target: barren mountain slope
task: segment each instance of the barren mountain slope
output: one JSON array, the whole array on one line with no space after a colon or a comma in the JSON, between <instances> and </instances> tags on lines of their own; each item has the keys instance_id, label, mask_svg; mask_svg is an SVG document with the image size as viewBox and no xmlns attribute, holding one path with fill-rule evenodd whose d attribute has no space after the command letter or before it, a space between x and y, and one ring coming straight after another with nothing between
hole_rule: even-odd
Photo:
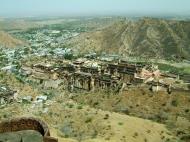
<instances>
[{"instance_id":1,"label":"barren mountain slope","mask_svg":"<svg viewBox=\"0 0 190 142\"><path fill-rule=\"evenodd\" d=\"M169 140L177 140L172 135L166 128L164 125L156 123L151 121L129 116L91 108L87 106L83 106L80 110L78 107L78 104L70 100L68 103L72 104L72 108L68 106L63 103L56 102L48 106L48 113L43 113L40 109L34 108L36 109L31 109L32 105L27 108L23 108L23 106L18 105L14 104L6 108L2 111L0 109L0 114L2 115L11 111L13 114L7 116L9 117L12 115L15 117L20 116L24 116L28 117L30 116L34 117L38 117L42 119L47 122L50 128L51 135L58 138L60 142L73 142L77 141L88 142L126 142L124 141L131 142L163 142Z\"/></svg>"},{"instance_id":2,"label":"barren mountain slope","mask_svg":"<svg viewBox=\"0 0 190 142\"><path fill-rule=\"evenodd\" d=\"M120 21L100 31L93 32L89 33L84 33L68 42L69 45L76 49L80 49L84 53L91 51L101 52L105 51L109 53L116 53L125 55L138 56L146 57L169 58L173 56L176 57L186 58L190 57L190 22L182 21L173 21L157 19L144 18L137 21Z\"/></svg>"},{"instance_id":3,"label":"barren mountain slope","mask_svg":"<svg viewBox=\"0 0 190 142\"><path fill-rule=\"evenodd\" d=\"M7 47L14 47L19 45L23 45L24 43L20 40L17 39L13 37L9 34L3 31L0 31L0 45Z\"/></svg>"}]
</instances>

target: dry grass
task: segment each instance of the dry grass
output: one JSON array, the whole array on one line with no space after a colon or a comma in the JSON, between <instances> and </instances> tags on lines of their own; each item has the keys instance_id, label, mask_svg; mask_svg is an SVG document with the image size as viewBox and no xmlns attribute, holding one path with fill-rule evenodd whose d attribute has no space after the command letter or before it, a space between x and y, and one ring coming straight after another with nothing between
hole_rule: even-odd
<instances>
[{"instance_id":1,"label":"dry grass","mask_svg":"<svg viewBox=\"0 0 190 142\"><path fill-rule=\"evenodd\" d=\"M24 45L24 42L15 38L9 34L5 32L1 31L0 32L0 44L6 47L15 47L19 45Z\"/></svg>"}]
</instances>

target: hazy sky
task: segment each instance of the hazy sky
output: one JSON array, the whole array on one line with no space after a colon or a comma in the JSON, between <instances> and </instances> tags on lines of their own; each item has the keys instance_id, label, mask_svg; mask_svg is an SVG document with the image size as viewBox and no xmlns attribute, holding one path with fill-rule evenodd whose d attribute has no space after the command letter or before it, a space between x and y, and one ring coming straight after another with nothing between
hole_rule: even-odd
<instances>
[{"instance_id":1,"label":"hazy sky","mask_svg":"<svg viewBox=\"0 0 190 142\"><path fill-rule=\"evenodd\" d=\"M180 15L188 15L190 12L190 0L0 0L0 16L57 16L67 16L100 15L132 15L130 14L139 15L151 15L158 14L175 15L173 14Z\"/></svg>"}]
</instances>

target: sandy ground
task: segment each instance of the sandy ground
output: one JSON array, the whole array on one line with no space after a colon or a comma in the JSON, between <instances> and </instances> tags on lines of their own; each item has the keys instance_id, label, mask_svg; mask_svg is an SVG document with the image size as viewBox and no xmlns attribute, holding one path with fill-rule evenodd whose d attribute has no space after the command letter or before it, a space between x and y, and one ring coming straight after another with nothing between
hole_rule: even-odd
<instances>
[{"instance_id":1,"label":"sandy ground","mask_svg":"<svg viewBox=\"0 0 190 142\"><path fill-rule=\"evenodd\" d=\"M172 139L170 132L166 129L164 125L156 123L151 121L125 115L122 115L117 113L113 113L106 111L98 110L90 108L88 108L88 107L81 111L85 111L90 109L90 113L97 113L94 119L98 120L96 121L95 120L91 123L96 122L100 122L103 126L107 126L108 127L103 127L103 130L100 130L101 134L97 136L98 137L92 139L92 138L84 140L84 142L108 142L106 141L113 142L162 142L167 140L168 139ZM57 137L58 137L59 141L62 142L78 142L76 141L78 140L61 138L58 133L59 133L57 129L51 128L52 136ZM104 119L106 115L110 115L108 119ZM86 125L81 123L80 125ZM80 120L75 120L78 121Z\"/></svg>"}]
</instances>

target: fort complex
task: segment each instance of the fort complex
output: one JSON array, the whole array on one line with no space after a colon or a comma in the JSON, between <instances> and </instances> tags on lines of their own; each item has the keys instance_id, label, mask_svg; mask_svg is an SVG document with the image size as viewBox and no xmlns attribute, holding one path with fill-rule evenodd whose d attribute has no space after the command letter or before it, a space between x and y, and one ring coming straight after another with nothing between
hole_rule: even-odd
<instances>
[{"instance_id":1,"label":"fort complex","mask_svg":"<svg viewBox=\"0 0 190 142\"><path fill-rule=\"evenodd\" d=\"M70 91L80 90L93 91L97 89L111 89L117 92L121 91L129 86L133 85L134 86L143 85L150 88L150 90L155 91L166 91L170 93L174 90L182 89L187 90L189 89L188 86L189 83L182 80L178 75L166 73L160 71L157 66L152 65L148 64L133 64L126 61L119 60L111 62L104 61L98 60L89 60L85 58L80 58L73 61L67 61L65 60L58 62L51 63L47 61L44 63L39 63L28 65L23 65L20 72L32 81L36 82L46 88L58 88L59 86L64 84L64 87ZM184 84L183 88L179 87L179 82Z\"/></svg>"},{"instance_id":2,"label":"fort complex","mask_svg":"<svg viewBox=\"0 0 190 142\"><path fill-rule=\"evenodd\" d=\"M148 18L150 17L102 16L96 16L88 17L48 17L0 18L0 142L96 142L180 142L190 142L190 25L189 18L180 17L177 19L170 17Z\"/></svg>"}]
</instances>

